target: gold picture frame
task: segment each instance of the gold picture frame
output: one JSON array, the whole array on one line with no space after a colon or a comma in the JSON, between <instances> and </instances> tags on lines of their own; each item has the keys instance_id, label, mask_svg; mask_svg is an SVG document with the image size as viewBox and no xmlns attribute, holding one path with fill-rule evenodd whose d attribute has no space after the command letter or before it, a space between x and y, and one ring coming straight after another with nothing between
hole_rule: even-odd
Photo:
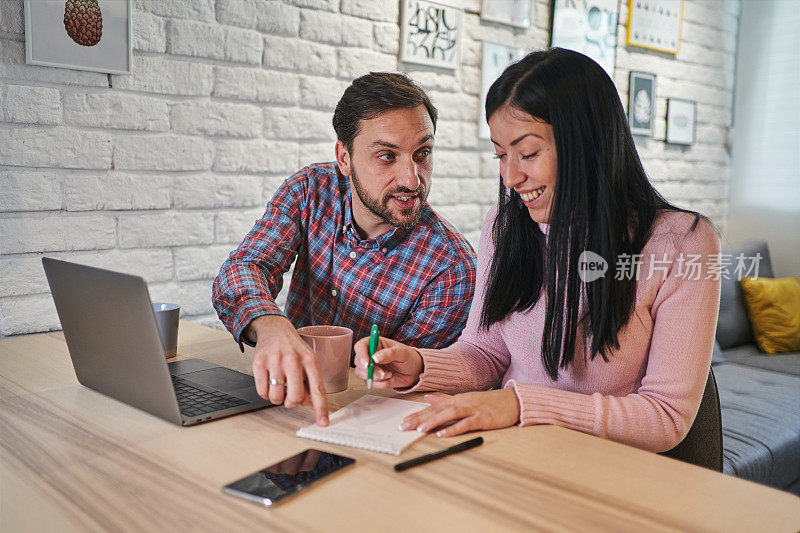
<instances>
[{"instance_id":1,"label":"gold picture frame","mask_svg":"<svg viewBox=\"0 0 800 533\"><path fill-rule=\"evenodd\" d=\"M683 9L683 0L628 0L628 17L626 43L630 46L634 46L674 54L679 53L682 31Z\"/></svg>"}]
</instances>

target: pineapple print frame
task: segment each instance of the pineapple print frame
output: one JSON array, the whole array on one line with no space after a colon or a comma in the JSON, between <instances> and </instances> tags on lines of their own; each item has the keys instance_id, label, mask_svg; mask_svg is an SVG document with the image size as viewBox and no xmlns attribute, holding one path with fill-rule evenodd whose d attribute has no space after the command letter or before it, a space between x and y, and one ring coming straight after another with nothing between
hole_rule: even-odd
<instances>
[{"instance_id":1,"label":"pineapple print frame","mask_svg":"<svg viewBox=\"0 0 800 533\"><path fill-rule=\"evenodd\" d=\"M132 74L132 0L25 0L25 26L26 64L55 67L114 74Z\"/></svg>"}]
</instances>

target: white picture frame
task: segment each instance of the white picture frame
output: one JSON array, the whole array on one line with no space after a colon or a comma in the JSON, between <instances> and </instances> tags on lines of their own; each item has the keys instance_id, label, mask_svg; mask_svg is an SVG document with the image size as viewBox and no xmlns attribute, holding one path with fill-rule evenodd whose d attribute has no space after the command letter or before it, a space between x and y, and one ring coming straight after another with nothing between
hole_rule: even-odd
<instances>
[{"instance_id":1,"label":"white picture frame","mask_svg":"<svg viewBox=\"0 0 800 533\"><path fill-rule=\"evenodd\" d=\"M651 137L654 131L655 111L656 103L656 75L642 72L631 71L629 79L628 104L628 115L630 130L633 135L637 135Z\"/></svg>"},{"instance_id":2,"label":"white picture frame","mask_svg":"<svg viewBox=\"0 0 800 533\"><path fill-rule=\"evenodd\" d=\"M479 104L480 109L479 128L479 138L484 139L490 139L490 131L486 121L485 108L486 97L489 89L491 86L508 66L525 56L525 50L521 48L509 46L488 41L483 41L482 60L482 77L481 96Z\"/></svg>"},{"instance_id":3,"label":"white picture frame","mask_svg":"<svg viewBox=\"0 0 800 533\"><path fill-rule=\"evenodd\" d=\"M460 61L460 44L463 20L463 9L427 0L402 0L401 21L400 61L456 70Z\"/></svg>"},{"instance_id":4,"label":"white picture frame","mask_svg":"<svg viewBox=\"0 0 800 533\"><path fill-rule=\"evenodd\" d=\"M482 0L481 19L500 23L520 28L527 28L531 27L532 17L531 0Z\"/></svg>"},{"instance_id":5,"label":"white picture frame","mask_svg":"<svg viewBox=\"0 0 800 533\"><path fill-rule=\"evenodd\" d=\"M667 99L666 138L666 142L670 144L687 145L693 145L695 141L696 115L696 102L688 100L673 98Z\"/></svg>"},{"instance_id":6,"label":"white picture frame","mask_svg":"<svg viewBox=\"0 0 800 533\"><path fill-rule=\"evenodd\" d=\"M618 0L554 0L551 42L551 46L564 48L576 51L589 57L602 66L608 75L613 79L617 40Z\"/></svg>"},{"instance_id":7,"label":"white picture frame","mask_svg":"<svg viewBox=\"0 0 800 533\"><path fill-rule=\"evenodd\" d=\"M133 65L132 48L132 0L103 0L99 3L101 24L97 25L95 21L91 22L93 31L77 34L74 25L70 26L74 36L70 36L65 20L66 2L62 0L24 0L26 64L114 74L132 74ZM79 30L85 27L85 23L77 26Z\"/></svg>"}]
</instances>

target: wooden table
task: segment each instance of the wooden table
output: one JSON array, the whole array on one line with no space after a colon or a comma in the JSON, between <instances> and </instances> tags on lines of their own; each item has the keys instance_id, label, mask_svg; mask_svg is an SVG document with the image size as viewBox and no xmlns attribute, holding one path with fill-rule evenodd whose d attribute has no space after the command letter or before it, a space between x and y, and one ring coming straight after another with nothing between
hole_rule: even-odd
<instances>
[{"instance_id":1,"label":"wooden table","mask_svg":"<svg viewBox=\"0 0 800 533\"><path fill-rule=\"evenodd\" d=\"M539 530L602 531L800 531L800 497L570 430L552 426L516 428L481 433L486 442L481 447L401 473L393 472L397 457L295 438L295 430L314 421L311 408L271 408L187 428L177 427L77 384L61 332L2 339L0 348L0 531L170 530L215 531L403 531L535 531ZM220 493L223 485L308 447L317 447L356 458L356 465L270 509ZM180 327L179 358L200 357L250 373L250 353L241 354L227 333L183 321ZM406 459L464 439L439 439L431 435L413 445L400 458ZM352 377L350 390L328 396L332 408L338 408L365 394L363 382Z\"/></svg>"}]
</instances>

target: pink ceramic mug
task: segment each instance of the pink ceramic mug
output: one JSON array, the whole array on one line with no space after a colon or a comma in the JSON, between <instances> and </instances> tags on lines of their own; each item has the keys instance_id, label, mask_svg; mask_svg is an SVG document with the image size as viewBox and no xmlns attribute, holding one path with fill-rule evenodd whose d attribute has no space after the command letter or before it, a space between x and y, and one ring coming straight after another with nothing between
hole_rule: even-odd
<instances>
[{"instance_id":1,"label":"pink ceramic mug","mask_svg":"<svg viewBox=\"0 0 800 533\"><path fill-rule=\"evenodd\" d=\"M302 339L309 345L316 355L321 374L327 393L341 392L347 389L349 372L349 366L352 349L352 330L346 327L326 325L303 326L297 330Z\"/></svg>"}]
</instances>

